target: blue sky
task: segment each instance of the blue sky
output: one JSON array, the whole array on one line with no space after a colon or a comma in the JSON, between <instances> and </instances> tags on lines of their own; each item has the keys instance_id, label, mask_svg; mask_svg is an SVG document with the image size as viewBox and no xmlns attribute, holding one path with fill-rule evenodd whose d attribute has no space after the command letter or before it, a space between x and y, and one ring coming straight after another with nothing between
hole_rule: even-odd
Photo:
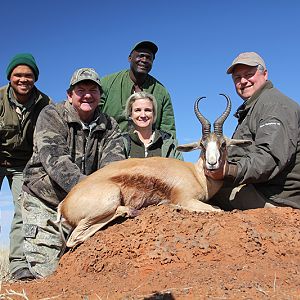
<instances>
[{"instance_id":1,"label":"blue sky","mask_svg":"<svg viewBox=\"0 0 300 300\"><path fill-rule=\"evenodd\" d=\"M201 134L201 129L193 111L193 103L198 96L207 96L207 100L200 103L200 108L203 113L212 123L225 107L225 101L218 93L225 93L230 96L233 106L232 113L223 126L225 134L231 136L236 124L232 114L242 102L235 92L231 78L225 71L238 53L246 51L256 51L264 58L269 72L269 78L277 88L296 101L300 101L299 91L300 49L299 37L300 23L299 15L300 5L299 0L255 0L251 1L219 0L204 1L198 0L172 1L156 0L141 2L118 0L112 1L44 0L3 2L1 6L1 19L0 86L7 84L5 71L11 56L21 52L31 52L35 57L40 70L40 75L37 87L58 102L64 99L71 75L75 69L83 67L93 67L102 76L128 68L127 58L131 48L137 42L143 40L153 40L159 48L151 73L163 83L171 94L174 108L179 144L198 140ZM0 242L7 242L12 210L10 193L6 182L0 193L1 222L2 230ZM195 161L200 153L184 154L186 161Z\"/></svg>"}]
</instances>

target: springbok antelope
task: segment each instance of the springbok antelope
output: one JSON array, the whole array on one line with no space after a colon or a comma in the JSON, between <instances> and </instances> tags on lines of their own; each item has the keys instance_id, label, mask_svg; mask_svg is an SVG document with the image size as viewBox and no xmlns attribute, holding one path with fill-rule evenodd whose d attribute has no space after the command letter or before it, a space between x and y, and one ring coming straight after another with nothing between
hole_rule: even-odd
<instances>
[{"instance_id":1,"label":"springbok antelope","mask_svg":"<svg viewBox=\"0 0 300 300\"><path fill-rule=\"evenodd\" d=\"M220 94L227 99L227 106L224 112L214 123L214 132L211 132L211 124L199 111L199 101L206 97L201 97L196 100L194 106L195 113L202 126L202 138L197 142L189 144L178 146L178 150L187 152L198 149L202 150L199 159L195 164L170 158L155 157L151 158L132 158L112 163L98 170L76 185L58 207L58 222L63 216L67 223L74 229L67 241L67 247L73 247L87 239L100 229L119 216L136 216L138 209L165 201L191 211L202 212L216 212L221 210L206 203L222 186L222 181L217 181L205 176L204 169L217 170L227 158L227 147L231 145L246 145L251 141L246 141L229 139L223 136L223 124L231 111L231 102L228 96Z\"/></svg>"}]
</instances>

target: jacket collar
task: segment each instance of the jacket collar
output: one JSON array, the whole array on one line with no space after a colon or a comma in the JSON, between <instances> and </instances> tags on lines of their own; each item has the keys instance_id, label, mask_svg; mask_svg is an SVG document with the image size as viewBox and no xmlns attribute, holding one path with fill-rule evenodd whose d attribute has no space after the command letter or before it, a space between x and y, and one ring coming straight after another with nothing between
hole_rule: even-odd
<instances>
[{"instance_id":1,"label":"jacket collar","mask_svg":"<svg viewBox=\"0 0 300 300\"><path fill-rule=\"evenodd\" d=\"M266 90L273 88L273 85L271 81L267 80L265 84L259 89L247 100L241 105L239 106L237 110L234 114L234 116L240 120L244 119L244 118L249 110L258 100L261 94Z\"/></svg>"},{"instance_id":2,"label":"jacket collar","mask_svg":"<svg viewBox=\"0 0 300 300\"><path fill-rule=\"evenodd\" d=\"M141 87L143 90L152 91L153 91L156 84L156 81L154 77L149 74L147 74L147 75L144 82ZM134 85L134 83L130 77L130 73L129 75L130 70L129 69L125 72L127 72L127 76L128 76L131 87L130 91Z\"/></svg>"},{"instance_id":3,"label":"jacket collar","mask_svg":"<svg viewBox=\"0 0 300 300\"><path fill-rule=\"evenodd\" d=\"M21 107L26 107L24 108L28 109L33 105L39 100L42 98L42 97L35 85L33 87L30 92L29 99L26 103L22 104L18 102L14 95L13 90L10 83L8 85L7 94L7 98L8 98L10 102L14 103L14 105Z\"/></svg>"},{"instance_id":4,"label":"jacket collar","mask_svg":"<svg viewBox=\"0 0 300 300\"><path fill-rule=\"evenodd\" d=\"M138 144L143 144L140 140L138 135L136 131L133 129L131 129L128 134L129 134L132 140ZM155 130L154 132L153 130L152 136L152 140L151 144L155 144L158 140L162 139L162 138L161 134L159 130Z\"/></svg>"},{"instance_id":5,"label":"jacket collar","mask_svg":"<svg viewBox=\"0 0 300 300\"><path fill-rule=\"evenodd\" d=\"M67 99L64 104L64 107L66 111L65 115L68 123L76 123L80 125L80 127L83 127L83 123L80 119L76 111L72 105ZM94 117L91 123L96 123L96 126L94 126L95 130L99 130L103 131L107 129L108 121L105 115L100 111L99 107L97 107L96 111L95 109Z\"/></svg>"}]
</instances>

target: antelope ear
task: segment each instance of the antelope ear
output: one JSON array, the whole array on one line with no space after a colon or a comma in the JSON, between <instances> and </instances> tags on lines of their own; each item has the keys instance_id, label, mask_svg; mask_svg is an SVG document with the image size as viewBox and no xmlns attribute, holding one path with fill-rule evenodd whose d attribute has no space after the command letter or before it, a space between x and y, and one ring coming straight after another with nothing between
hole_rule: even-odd
<instances>
[{"instance_id":1,"label":"antelope ear","mask_svg":"<svg viewBox=\"0 0 300 300\"><path fill-rule=\"evenodd\" d=\"M194 142L192 143L180 145L176 147L176 150L183 152L188 152L196 150L201 149L198 142Z\"/></svg>"},{"instance_id":2,"label":"antelope ear","mask_svg":"<svg viewBox=\"0 0 300 300\"><path fill-rule=\"evenodd\" d=\"M249 140L245 140L235 139L226 138L226 142L227 146L239 145L241 147L251 145L253 141Z\"/></svg>"}]
</instances>

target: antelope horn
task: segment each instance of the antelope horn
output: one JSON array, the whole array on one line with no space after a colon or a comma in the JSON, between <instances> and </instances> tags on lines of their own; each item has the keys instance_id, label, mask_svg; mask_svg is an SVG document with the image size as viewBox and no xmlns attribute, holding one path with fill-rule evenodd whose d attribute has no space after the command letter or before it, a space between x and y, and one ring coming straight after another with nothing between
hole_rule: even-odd
<instances>
[{"instance_id":1,"label":"antelope horn","mask_svg":"<svg viewBox=\"0 0 300 300\"><path fill-rule=\"evenodd\" d=\"M227 106L225 110L221 116L217 119L216 120L213 125L214 127L214 131L217 136L222 136L223 134L223 126L224 122L227 118L231 110L231 101L229 97L225 94L218 94L225 97L227 101Z\"/></svg>"},{"instance_id":2,"label":"antelope horn","mask_svg":"<svg viewBox=\"0 0 300 300\"><path fill-rule=\"evenodd\" d=\"M195 102L194 107L194 111L198 119L202 125L202 138L204 138L208 135L210 134L211 130L211 125L209 121L200 113L198 105L201 99L207 98L205 97L199 97Z\"/></svg>"}]
</instances>

